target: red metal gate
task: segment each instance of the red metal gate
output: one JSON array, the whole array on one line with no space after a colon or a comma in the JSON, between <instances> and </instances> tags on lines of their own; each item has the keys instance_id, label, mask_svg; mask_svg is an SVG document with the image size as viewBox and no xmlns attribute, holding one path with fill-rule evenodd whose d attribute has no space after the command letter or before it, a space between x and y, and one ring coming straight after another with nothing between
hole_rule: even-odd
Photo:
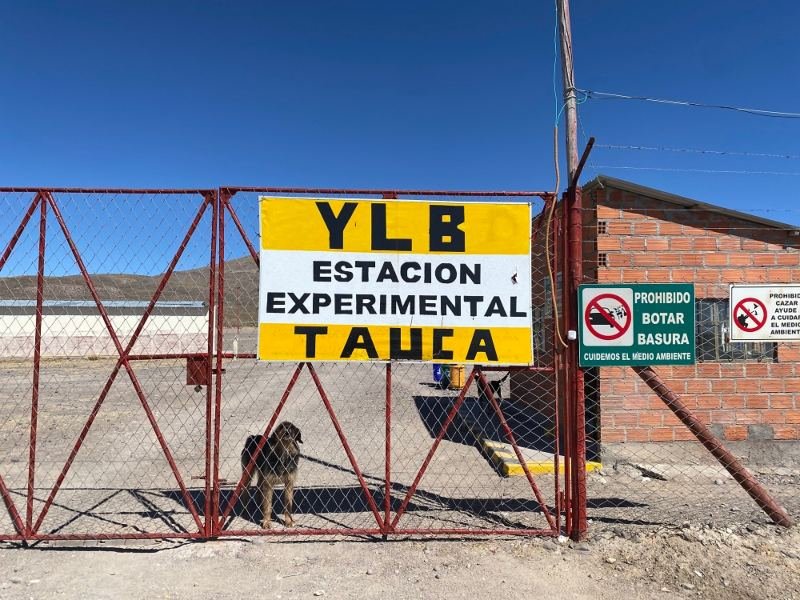
<instances>
[{"instance_id":1,"label":"red metal gate","mask_svg":"<svg viewBox=\"0 0 800 600\"><path fill-rule=\"evenodd\" d=\"M556 534L562 531L562 513L574 494L570 473L582 453L562 442L571 408L559 399L568 382L561 376L567 363L555 340L564 333L553 326L565 313L563 219L551 219L552 196L542 193L224 188L220 190L1 190L10 217L0 235L8 241L0 258L0 301L9 315L0 324L0 364L9 377L0 397L0 490L9 518L0 522L0 539L17 540L183 537L202 538L235 535ZM435 387L429 365L406 363L260 363L255 360L255 322L257 310L257 195L439 197L454 199L513 197L535 203L542 215L533 223L534 279L550 281L551 298L535 298L535 367L523 369L472 368L458 390ZM244 489L240 455L247 435L270 432L284 418L299 424L305 441L295 496L295 527L285 527L277 516L271 529L262 529L259 503Z\"/></svg>"}]
</instances>

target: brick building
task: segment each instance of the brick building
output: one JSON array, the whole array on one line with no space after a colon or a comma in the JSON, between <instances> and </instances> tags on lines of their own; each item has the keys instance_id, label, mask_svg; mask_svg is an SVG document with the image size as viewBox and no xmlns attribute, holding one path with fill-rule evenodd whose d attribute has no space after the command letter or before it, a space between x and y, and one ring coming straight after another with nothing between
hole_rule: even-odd
<instances>
[{"instance_id":1,"label":"brick building","mask_svg":"<svg viewBox=\"0 0 800 600\"><path fill-rule=\"evenodd\" d=\"M800 283L800 228L711 205L602 175L583 187L584 282L589 283L694 283L696 302L696 336L697 364L690 366L661 366L654 368L702 422L707 423L722 440L800 440L800 343L730 343L727 338L729 284ZM587 430L590 440L607 444L626 442L669 442L695 439L629 367L603 367L586 371ZM531 392L531 382L517 379L511 394L544 412L551 403ZM534 282L534 306L540 306L548 293Z\"/></svg>"}]
</instances>

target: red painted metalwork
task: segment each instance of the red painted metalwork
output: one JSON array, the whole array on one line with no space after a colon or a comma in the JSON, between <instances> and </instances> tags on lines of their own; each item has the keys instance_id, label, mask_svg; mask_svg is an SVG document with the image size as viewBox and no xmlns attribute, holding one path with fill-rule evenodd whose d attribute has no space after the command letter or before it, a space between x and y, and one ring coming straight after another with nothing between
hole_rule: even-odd
<instances>
[{"instance_id":1,"label":"red painted metalwork","mask_svg":"<svg viewBox=\"0 0 800 600\"><path fill-rule=\"evenodd\" d=\"M19 536L25 536L25 526L16 507L13 502L10 492L3 479L0 475L0 495L3 499L10 516L11 516L12 522Z\"/></svg>"},{"instance_id":2,"label":"red painted metalwork","mask_svg":"<svg viewBox=\"0 0 800 600\"><path fill-rule=\"evenodd\" d=\"M315 529L294 527L296 528L275 529L233 530L228 530L220 531L216 536L221 537L263 536L276 537L290 536L292 537L303 536L339 536L343 535L364 536L376 536L382 533L381 529L377 528L350 528L346 529L326 528Z\"/></svg>"},{"instance_id":3,"label":"red painted metalwork","mask_svg":"<svg viewBox=\"0 0 800 600\"><path fill-rule=\"evenodd\" d=\"M46 225L47 205L44 201L40 201L40 220L38 254L36 304L34 353L30 431L26 510L25 531L29 536L32 532L33 508L38 418L42 331L43 309L43 295L45 260L46 242Z\"/></svg>"},{"instance_id":4,"label":"red painted metalwork","mask_svg":"<svg viewBox=\"0 0 800 600\"><path fill-rule=\"evenodd\" d=\"M390 531L391 525L391 440L392 392L392 366L391 362L387 362L385 370L386 376L385 411L385 445L384 468L384 518L383 527L384 535Z\"/></svg>"},{"instance_id":5,"label":"red painted metalwork","mask_svg":"<svg viewBox=\"0 0 800 600\"><path fill-rule=\"evenodd\" d=\"M420 190L353 189L317 188L256 187L240 187L228 186L221 188L232 195L238 192L272 193L301 194L305 195L328 194L337 196L350 195L366 195L381 196L385 198L397 198L401 196L426 196L437 197L441 196L484 197L538 197L543 199L552 196L552 192L534 191L474 191Z\"/></svg>"},{"instance_id":6,"label":"red painted metalwork","mask_svg":"<svg viewBox=\"0 0 800 600\"><path fill-rule=\"evenodd\" d=\"M564 511L565 531L571 531L573 516L571 510L573 489L571 483L571 474L574 467L574 454L575 450L573 433L569 425L573 420L573 408L570 401L572 390L568 377L570 366L569 356L562 344L562 340L555 328L560 327L562 334L568 328L569 300L569 286L562 282L562 289L560 323L554 322L553 345L555 352L554 358L557 411L562 417L563 429L558 432L564 441L563 448L564 471L563 480L563 493L560 497L560 509ZM566 213L566 203L562 202L560 212L553 207L553 222L550 227L554 233L551 243L552 260L551 267L553 273L562 273L566 276L566 269L568 253L568 245L565 233ZM557 199L554 195L549 202L556 203Z\"/></svg>"},{"instance_id":7,"label":"red painted metalwork","mask_svg":"<svg viewBox=\"0 0 800 600\"><path fill-rule=\"evenodd\" d=\"M227 209L243 240L257 267L260 265L260 257L246 233L244 228L236 212L234 207L230 201L231 197L230 193L227 191L224 192L220 191L222 195L225 209Z\"/></svg>"},{"instance_id":8,"label":"red painted metalwork","mask_svg":"<svg viewBox=\"0 0 800 600\"><path fill-rule=\"evenodd\" d=\"M551 198L548 192L499 192L408 190L348 190L268 187L264 188L221 188L215 192L204 190L161 190L54 188L50 189L4 188L0 191L35 191L36 195L0 260L1 270L38 205L42 210L40 241L40 266L37 296L38 336L41 344L41 316L44 263L44 216L48 206L52 210L100 316L119 356L38 516L33 524L32 497L33 482L29 480L27 524L23 522L2 479L0 490L18 534L1 539L57 540L189 538L240 535L387 535L391 533L434 535L558 535L560 514L552 515L525 463L521 460L527 479L549 525L549 529L515 528L403 528L398 525L447 430L466 398L467 389L477 377L518 458L522 456L511 429L480 368L472 370L393 519L391 498L392 480L391 446L392 382L392 363L385 364L386 387L385 406L385 456L382 507L378 507L313 364L299 363L265 430L265 440L274 425L303 368L307 368L334 427L377 526L360 528L286 529L267 531L225 530L225 523L243 491L243 482L255 465L249 464L222 511L219 472L220 456L223 361L236 356L223 350L224 335L225 217L227 211L257 265L259 256L234 209L231 198L238 190L268 193L401 196L532 197ZM119 372L124 368L179 487L180 495L197 527L197 531L120 533L54 534L39 531ZM153 295L128 344L123 347L53 196L53 192L203 194L204 201ZM205 359L207 378L205 428L205 469L204 482L204 519L200 517L131 363L148 360L175 360L180 359ZM130 354L208 206L212 208L209 272L209 312L207 352ZM31 452L29 479L35 471L35 419L32 419ZM510 370L556 374L555 366L546 365ZM556 438L556 505L558 496L558 442ZM484 371L509 371L508 367L490 367ZM255 354L237 354L238 358L255 358ZM33 399L32 408L35 414L37 401Z\"/></svg>"},{"instance_id":9,"label":"red painted metalwork","mask_svg":"<svg viewBox=\"0 0 800 600\"><path fill-rule=\"evenodd\" d=\"M169 449L146 399L143 391L127 358L127 354L133 346L177 264L192 234L199 223L208 203L203 203L180 247L158 287L129 343L127 350L123 349L103 304L95 288L92 280L56 203L50 191L44 191L42 195L53 211L87 286L119 355L119 359L113 370L75 444L35 524L31 533L37 533L49 509L103 402L121 366L125 367L139 399L179 486L187 506L199 529L203 529L201 521Z\"/></svg>"},{"instance_id":10,"label":"red painted metalwork","mask_svg":"<svg viewBox=\"0 0 800 600\"><path fill-rule=\"evenodd\" d=\"M550 529L518 528L488 528L484 529L470 528L403 528L392 531L397 535L444 536L533 536L555 537L559 535L558 531ZM239 537L262 536L278 537L287 536L340 536L344 534L351 536L376 536L385 534L384 530L371 528L350 528L346 529L324 528L317 529L305 528L290 528L292 529L228 530L219 533L219 537Z\"/></svg>"},{"instance_id":11,"label":"red painted metalwork","mask_svg":"<svg viewBox=\"0 0 800 600\"><path fill-rule=\"evenodd\" d=\"M376 504L367 486L366 482L349 445L348 441L342 430L328 397L312 363L306 363L308 369L313 379L319 394L327 410L342 445L353 469L358 479L359 483L369 507L372 512L379 527L382 526L381 518Z\"/></svg>"},{"instance_id":12,"label":"red painted metalwork","mask_svg":"<svg viewBox=\"0 0 800 600\"><path fill-rule=\"evenodd\" d=\"M788 527L793 526L793 521L784 508L778 504L753 476L739 461L690 410L681 400L679 396L669 389L651 367L631 367L640 377L659 397L675 415L696 437L703 445L718 461L777 525Z\"/></svg>"},{"instance_id":13,"label":"red painted metalwork","mask_svg":"<svg viewBox=\"0 0 800 600\"><path fill-rule=\"evenodd\" d=\"M559 531L552 529L518 528L489 528L485 529L471 528L400 528L392 532L399 535L423 535L427 537L434 536L473 536L490 535L503 536L507 535L514 536L536 536L555 537L559 535Z\"/></svg>"},{"instance_id":14,"label":"red painted metalwork","mask_svg":"<svg viewBox=\"0 0 800 600\"><path fill-rule=\"evenodd\" d=\"M29 452L28 492L26 499L26 523L23 522L13 501L9 489L0 475L0 492L15 529L20 536L26 535L28 531L29 515L31 511L28 506L32 502L27 502L27 498L32 498L32 485L33 470L30 465L30 449ZM0 259L0 272L1 272L38 205L44 206L40 193L37 192L7 245ZM44 224L45 214L41 216L40 227L39 272L43 272L44 245L42 231ZM42 288L40 278L37 272L37 308L40 307L39 301L39 293ZM38 373L35 373L34 394L38 395ZM40 310L37 310L37 331L40 337L41 325L39 318ZM40 344L37 344L36 348L40 348Z\"/></svg>"},{"instance_id":15,"label":"red painted metalwork","mask_svg":"<svg viewBox=\"0 0 800 600\"><path fill-rule=\"evenodd\" d=\"M216 232L218 239L217 305L216 334L216 371L215 390L214 439L213 450L214 454L212 479L213 485L213 503L211 511L211 520L212 528L216 528L219 522L218 517L220 498L219 457L220 449L221 423L222 389L223 359L222 353L224 346L224 292L225 254L225 214L224 207L228 200L227 193L218 190L216 196L217 219Z\"/></svg>"},{"instance_id":16,"label":"red painted metalwork","mask_svg":"<svg viewBox=\"0 0 800 600\"><path fill-rule=\"evenodd\" d=\"M0 187L0 193L43 193L51 194L55 193L64 194L141 194L176 195L204 195L210 190L206 189L184 189L170 188L156 189L134 188L88 188L54 187Z\"/></svg>"},{"instance_id":17,"label":"red painted metalwork","mask_svg":"<svg viewBox=\"0 0 800 600\"><path fill-rule=\"evenodd\" d=\"M574 517L571 537L575 540L585 539L588 529L586 483L586 438L584 372L579 368L578 347L577 341L573 341L568 349L569 365L567 372L568 384L571 388L570 400L573 406L572 419L569 423L569 428L574 436L572 480ZM569 329L577 332L579 315L578 300L578 290L583 280L582 271L582 199L581 190L572 186L568 195L569 200L568 227L567 237L569 246L567 270L569 286L569 319L564 320L569 323Z\"/></svg>"},{"instance_id":18,"label":"red painted metalwork","mask_svg":"<svg viewBox=\"0 0 800 600\"><path fill-rule=\"evenodd\" d=\"M466 380L457 398L448 414L427 455L422 464L396 513L391 525L392 530L396 529L397 524L405 512L411 499L416 491L419 484L447 430L454 419L465 399L467 391L476 375L476 370L473 368Z\"/></svg>"},{"instance_id":19,"label":"red painted metalwork","mask_svg":"<svg viewBox=\"0 0 800 600\"><path fill-rule=\"evenodd\" d=\"M34 212L41 199L41 194L37 192L37 193L12 237L9 242L3 254L0 258L0 271L1 273L6 263Z\"/></svg>"},{"instance_id":20,"label":"red painted metalwork","mask_svg":"<svg viewBox=\"0 0 800 600\"><path fill-rule=\"evenodd\" d=\"M391 517L391 364L386 364L386 389L384 491L383 519L379 514L377 507L351 451L346 437L338 424L335 413L327 398L327 394L312 364L307 365L352 466L370 508L379 526L378 530L385 538L388 533L398 532L397 523L407 508L439 444L465 398L466 391L475 375L475 370L469 377L412 485L408 491L393 521ZM282 193L289 194L377 195L389 199L402 195L454 196L538 196L552 199L552 194L545 192L437 192L413 190L349 190L294 188L221 188L222 202L221 221L224 221L224 210L228 211L254 262L258 264L259 256L242 225L231 201L236 192ZM224 529L224 522L230 515L242 491L242 484L247 478L254 465L250 464L235 488L219 520L215 536L231 535L232 531ZM289 535L352 534L375 531L348 528L325 530L302 530L298 529L271 531L248 531L249 534L270 535L279 535L286 531ZM528 481L539 495L537 499L552 530L522 530L528 533L545 531L549 536L558 531L559 515L552 517L531 475L527 472ZM427 533L460 535L487 531L476 529L407 529L403 533ZM297 369L265 432L265 436L272 428L298 373ZM513 370L555 373L554 366L521 368ZM219 265L225 265L224 234L220 232ZM509 371L508 367L487 367L486 371ZM223 299L222 294L218 289L218 306L221 313ZM559 493L558 471L556 467L556 499ZM230 358L230 354L217 353L217 359ZM511 431L501 414L507 433ZM218 407L216 421L220 422ZM493 530L504 533L509 530ZM556 453L559 443L556 439Z\"/></svg>"},{"instance_id":21,"label":"red painted metalwork","mask_svg":"<svg viewBox=\"0 0 800 600\"><path fill-rule=\"evenodd\" d=\"M557 529L556 521L547 509L547 505L527 466L527 461L518 446L514 435L506 420L494 394L485 377L479 368L476 367L478 384L481 386L485 395L489 400L492 407L499 421L507 439L510 443L520 464L537 501L551 529Z\"/></svg>"},{"instance_id":22,"label":"red painted metalwork","mask_svg":"<svg viewBox=\"0 0 800 600\"><path fill-rule=\"evenodd\" d=\"M214 522L211 492L217 480L212 480L212 430L215 424L212 420L212 408L213 404L212 389L212 359L214 348L215 324L216 276L217 239L219 216L219 193L213 193L206 196L206 203L212 205L212 217L209 265L209 292L208 297L209 315L207 339L207 353L204 358L206 370L205 383L206 387L205 440L204 503L204 514L205 518L203 530L206 536L212 536Z\"/></svg>"},{"instance_id":23,"label":"red painted metalwork","mask_svg":"<svg viewBox=\"0 0 800 600\"><path fill-rule=\"evenodd\" d=\"M196 539L201 536L196 532L170 532L168 535L163 533L151 533L145 532L141 533L126 534L124 533L98 533L76 534L46 534L38 533L32 538L26 539L34 539L38 541L82 541L105 540L156 540L168 538L173 539ZM12 538L2 538L5 539L14 539Z\"/></svg>"}]
</instances>

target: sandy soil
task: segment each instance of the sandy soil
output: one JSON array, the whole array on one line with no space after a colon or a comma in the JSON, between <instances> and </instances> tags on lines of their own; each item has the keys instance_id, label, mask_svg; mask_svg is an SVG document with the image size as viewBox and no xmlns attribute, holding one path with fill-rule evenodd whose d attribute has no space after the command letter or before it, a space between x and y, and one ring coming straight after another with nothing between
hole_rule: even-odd
<instances>
[{"instance_id":1,"label":"sandy soil","mask_svg":"<svg viewBox=\"0 0 800 600\"><path fill-rule=\"evenodd\" d=\"M488 596L587 599L663 599L667 598L748 599L800 599L800 533L756 525L747 530L692 528L652 531L642 535L626 530L606 532L584 543L540 539L359 542L353 541L287 543L258 538L199 543L95 543L75 547L64 543L35 545L32 549L0 547L0 597L9 599L48 598L232 598L236 597L293 598L456 598Z\"/></svg>"}]
</instances>

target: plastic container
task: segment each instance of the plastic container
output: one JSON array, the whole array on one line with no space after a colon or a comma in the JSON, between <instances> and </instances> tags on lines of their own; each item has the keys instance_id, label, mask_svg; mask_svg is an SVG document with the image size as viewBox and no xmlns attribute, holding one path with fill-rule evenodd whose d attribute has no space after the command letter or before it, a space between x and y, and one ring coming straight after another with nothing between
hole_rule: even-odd
<instances>
[{"instance_id":1,"label":"plastic container","mask_svg":"<svg viewBox=\"0 0 800 600\"><path fill-rule=\"evenodd\" d=\"M449 381L448 385L449 389L456 389L460 390L464 385L465 381L465 367L462 365L451 365L449 368Z\"/></svg>"}]
</instances>

